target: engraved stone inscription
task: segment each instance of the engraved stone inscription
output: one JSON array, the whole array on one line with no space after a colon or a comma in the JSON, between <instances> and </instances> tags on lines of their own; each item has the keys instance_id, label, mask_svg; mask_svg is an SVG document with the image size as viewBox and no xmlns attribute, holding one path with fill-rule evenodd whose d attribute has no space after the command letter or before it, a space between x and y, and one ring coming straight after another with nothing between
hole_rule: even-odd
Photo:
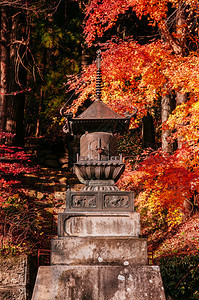
<instances>
[{"instance_id":1,"label":"engraved stone inscription","mask_svg":"<svg viewBox=\"0 0 199 300\"><path fill-rule=\"evenodd\" d=\"M84 195L79 196L77 195L73 195L72 197L72 201L71 206L74 208L96 208L97 206L97 200L95 195L88 195L82 196Z\"/></svg>"},{"instance_id":2,"label":"engraved stone inscription","mask_svg":"<svg viewBox=\"0 0 199 300\"><path fill-rule=\"evenodd\" d=\"M131 217L127 216L120 216L118 219L118 215L107 215L109 216L103 215L98 216L92 215L94 216L77 216L71 217L66 219L64 225L64 230L67 235L72 236L82 236L80 237L87 236L137 236L140 234L140 230L139 226L136 226L138 221L137 214Z\"/></svg>"},{"instance_id":3,"label":"engraved stone inscription","mask_svg":"<svg viewBox=\"0 0 199 300\"><path fill-rule=\"evenodd\" d=\"M128 208L129 206L129 197L127 196L108 195L105 195L104 198L104 207L107 208Z\"/></svg>"}]
</instances>

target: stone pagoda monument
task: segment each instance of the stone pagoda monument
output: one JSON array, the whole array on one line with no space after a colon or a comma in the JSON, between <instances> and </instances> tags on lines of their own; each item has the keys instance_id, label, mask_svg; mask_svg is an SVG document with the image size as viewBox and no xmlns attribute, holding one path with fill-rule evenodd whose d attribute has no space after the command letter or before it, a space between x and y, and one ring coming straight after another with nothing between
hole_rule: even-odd
<instances>
[{"instance_id":1,"label":"stone pagoda monument","mask_svg":"<svg viewBox=\"0 0 199 300\"><path fill-rule=\"evenodd\" d=\"M66 119L65 131L71 134L80 134L80 152L77 156L77 161L74 165L74 169L78 178L84 185L81 191L66 191L66 210L59 215L58 226L58 238L52 240L51 255L51 265L39 268L34 290L32 300L124 300L165 300L164 292L159 267L148 265L147 252L147 240L140 237L140 214L134 211L133 192L121 191L114 185L124 170L125 166L122 156L118 155L116 133L122 133L128 130L131 116L127 118L119 115L112 110L101 101L101 86L100 51L98 51L97 60L97 71L96 100L82 113L75 118L70 114L65 115Z\"/></svg>"}]
</instances>

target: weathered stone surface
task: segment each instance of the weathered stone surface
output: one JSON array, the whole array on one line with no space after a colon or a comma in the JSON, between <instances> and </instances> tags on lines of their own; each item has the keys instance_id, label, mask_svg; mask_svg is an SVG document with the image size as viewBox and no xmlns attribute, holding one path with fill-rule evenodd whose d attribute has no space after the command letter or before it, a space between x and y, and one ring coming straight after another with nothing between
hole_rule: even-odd
<instances>
[{"instance_id":1,"label":"weathered stone surface","mask_svg":"<svg viewBox=\"0 0 199 300\"><path fill-rule=\"evenodd\" d=\"M59 219L58 234L60 236L77 236L81 237L92 236L123 236L138 237L140 234L140 214L135 212L133 213L107 213L101 214L97 213L77 214L70 214L64 213L59 215Z\"/></svg>"},{"instance_id":2,"label":"weathered stone surface","mask_svg":"<svg viewBox=\"0 0 199 300\"><path fill-rule=\"evenodd\" d=\"M37 260L31 256L31 258L24 255L19 256L1 257L0 260L0 299L5 300L30 300L36 275L36 266Z\"/></svg>"},{"instance_id":3,"label":"weathered stone surface","mask_svg":"<svg viewBox=\"0 0 199 300\"><path fill-rule=\"evenodd\" d=\"M161 279L159 267L147 266L134 266L126 265L124 266L58 266L40 267L37 278L33 294L32 300L81 300L85 299L92 300L165 300L164 292Z\"/></svg>"},{"instance_id":4,"label":"weathered stone surface","mask_svg":"<svg viewBox=\"0 0 199 300\"><path fill-rule=\"evenodd\" d=\"M0 286L4 286L11 285L9 286L20 285L26 285L27 281L27 257L25 256L21 256L17 257L10 257L4 258L3 256L0 260Z\"/></svg>"},{"instance_id":5,"label":"weathered stone surface","mask_svg":"<svg viewBox=\"0 0 199 300\"><path fill-rule=\"evenodd\" d=\"M90 237L84 238L68 237L66 238L60 238L52 240L51 250L51 264L82 265L89 264L87 265L102 264L123 265L125 262L131 264L147 264L147 239L129 238L120 238L112 237L114 238L106 237L101 238L99 237Z\"/></svg>"},{"instance_id":6,"label":"weathered stone surface","mask_svg":"<svg viewBox=\"0 0 199 300\"><path fill-rule=\"evenodd\" d=\"M80 212L87 211L112 211L117 212L121 211L126 212L130 212L134 211L134 196L133 192L125 191L118 191L106 190L104 185L101 187L105 190L95 191L80 191L82 192L68 191L66 193L66 211L75 212L82 211Z\"/></svg>"},{"instance_id":7,"label":"weathered stone surface","mask_svg":"<svg viewBox=\"0 0 199 300\"><path fill-rule=\"evenodd\" d=\"M15 287L11 286L6 286L8 287L0 287L0 299L3 300L27 300L27 294L26 287L24 286L19 286Z\"/></svg>"}]
</instances>

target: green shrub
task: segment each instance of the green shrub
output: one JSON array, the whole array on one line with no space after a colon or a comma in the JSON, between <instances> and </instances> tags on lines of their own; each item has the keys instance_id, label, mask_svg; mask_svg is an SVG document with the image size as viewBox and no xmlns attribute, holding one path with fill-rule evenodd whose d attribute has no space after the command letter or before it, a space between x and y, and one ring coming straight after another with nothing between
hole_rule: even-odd
<instances>
[{"instance_id":1,"label":"green shrub","mask_svg":"<svg viewBox=\"0 0 199 300\"><path fill-rule=\"evenodd\" d=\"M157 263L160 265L161 273L166 295L171 297L176 300L199 300L199 255L185 255L187 256L165 257L161 258Z\"/></svg>"}]
</instances>

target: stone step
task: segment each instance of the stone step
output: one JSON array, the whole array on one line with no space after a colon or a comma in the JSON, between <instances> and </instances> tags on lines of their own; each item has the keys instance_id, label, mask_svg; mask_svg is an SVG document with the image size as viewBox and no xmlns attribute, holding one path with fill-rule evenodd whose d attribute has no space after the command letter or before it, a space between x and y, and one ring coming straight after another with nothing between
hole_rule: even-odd
<instances>
[{"instance_id":1,"label":"stone step","mask_svg":"<svg viewBox=\"0 0 199 300\"><path fill-rule=\"evenodd\" d=\"M100 300L166 300L159 267L157 266L142 266L138 265L118 266L68 266L53 265L55 266L46 266L40 267L38 273L32 298L32 300L53 300L60 299L75 300L79 299Z\"/></svg>"},{"instance_id":2,"label":"stone step","mask_svg":"<svg viewBox=\"0 0 199 300\"><path fill-rule=\"evenodd\" d=\"M147 255L147 240L143 239L128 237L86 237L82 238L74 237L63 238L53 239L51 243L51 264L54 265L121 265L146 265L148 260Z\"/></svg>"}]
</instances>

